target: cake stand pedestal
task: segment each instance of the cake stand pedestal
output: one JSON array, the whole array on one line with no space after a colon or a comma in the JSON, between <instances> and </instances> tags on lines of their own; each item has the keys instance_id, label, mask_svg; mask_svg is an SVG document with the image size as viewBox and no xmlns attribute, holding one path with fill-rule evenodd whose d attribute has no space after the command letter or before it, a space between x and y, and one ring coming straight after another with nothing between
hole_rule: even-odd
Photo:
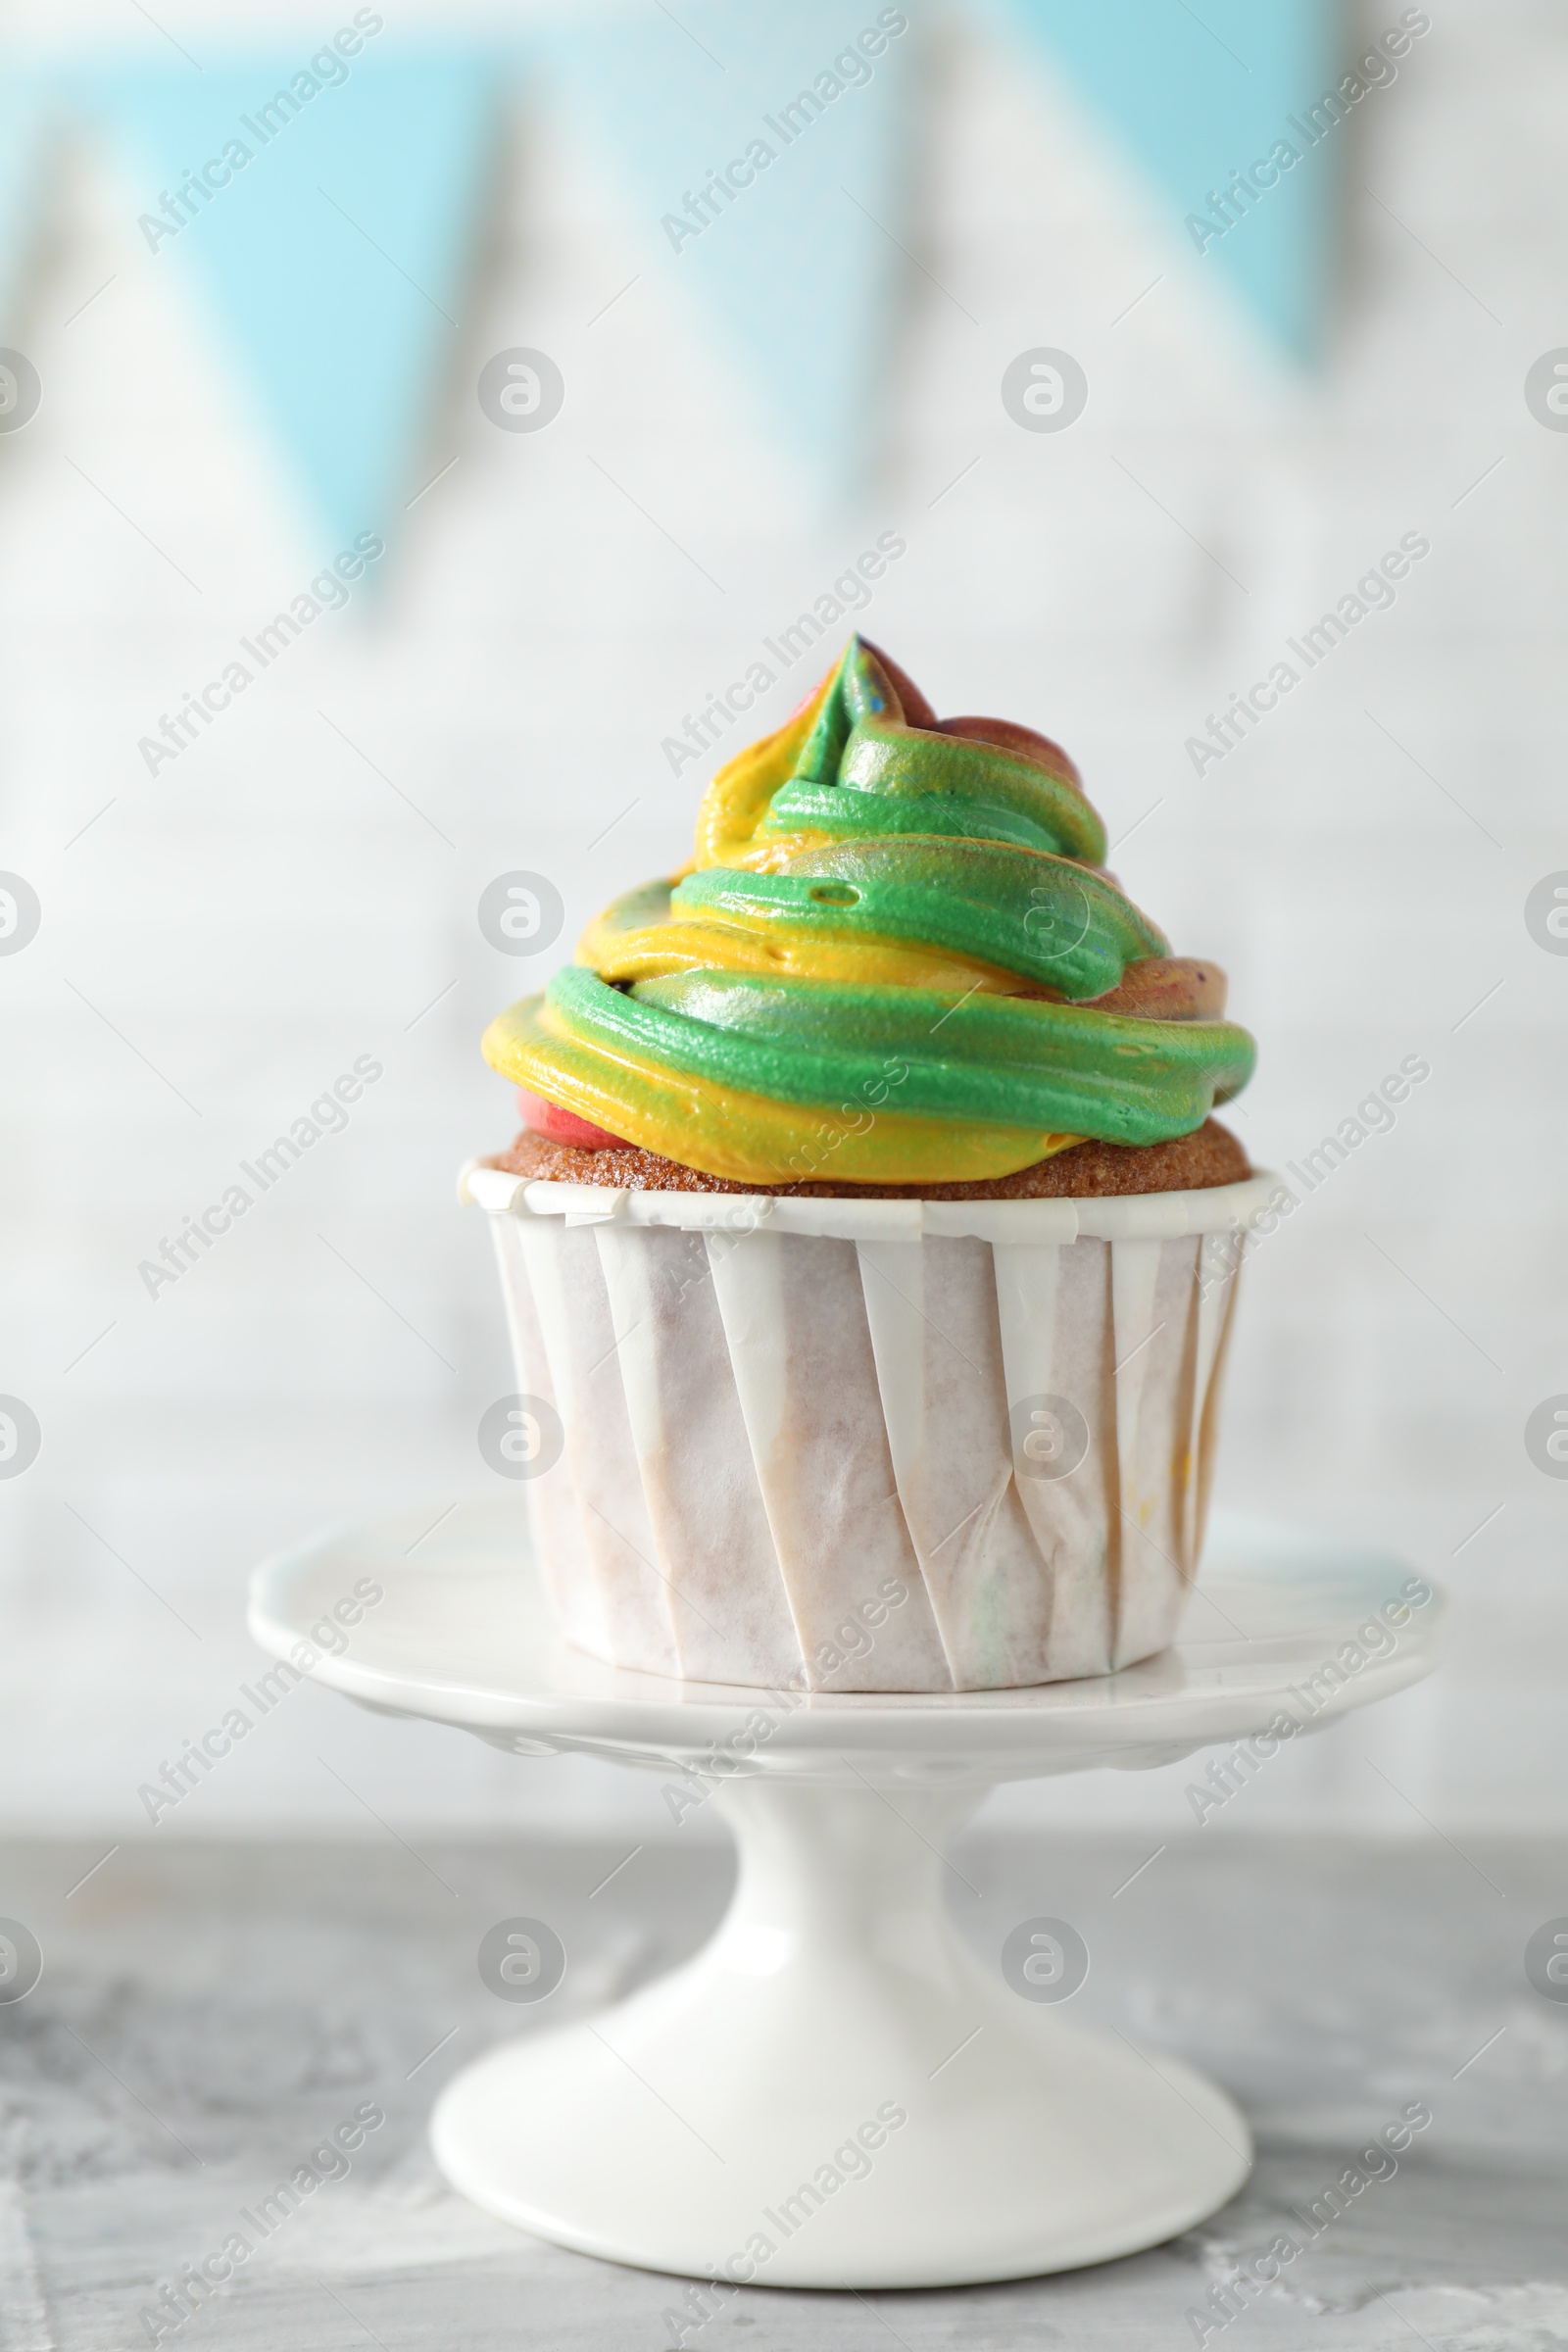
<instances>
[{"instance_id":1,"label":"cake stand pedestal","mask_svg":"<svg viewBox=\"0 0 1568 2352\"><path fill-rule=\"evenodd\" d=\"M1156 2244L1206 2217L1238 2190L1251 2164L1247 2125L1226 2094L1175 2058L1070 2025L1054 1995L1083 1964L1061 1923L1028 1922L1024 1952L988 1967L956 1934L942 1899L943 1843L995 1784L1102 1766L1150 1767L1267 1731L1283 1713L1313 1727L1420 1679L1434 1662L1438 1600L1403 1606L1398 1562L1243 1522L1216 1527L1178 1646L1110 1678L994 1692L922 1696L774 1693L659 1679L603 1666L562 1643L531 1570L514 1505L473 1504L410 1555L417 1519L330 1535L264 1564L253 1580L252 1634L283 1657L368 1577L382 1592L314 1678L378 1710L461 1726L518 1755L578 1751L660 1772L685 1802L712 1800L738 1838L741 1876L727 1918L695 1959L585 2022L524 2034L457 2075L434 2108L432 2145L449 2181L482 2208L538 2235L601 2258L730 2283L831 2288L906 2288L998 2280L1080 2266ZM1384 1655L1328 1672L1357 1628L1392 1605L1397 1624Z\"/></svg>"}]
</instances>

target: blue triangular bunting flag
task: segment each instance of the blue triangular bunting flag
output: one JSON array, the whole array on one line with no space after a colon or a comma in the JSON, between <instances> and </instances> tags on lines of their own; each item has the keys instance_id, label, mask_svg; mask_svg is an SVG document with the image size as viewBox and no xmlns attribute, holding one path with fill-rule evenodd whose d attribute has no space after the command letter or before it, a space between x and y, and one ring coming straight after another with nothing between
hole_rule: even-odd
<instances>
[{"instance_id":1,"label":"blue triangular bunting flag","mask_svg":"<svg viewBox=\"0 0 1568 2352\"><path fill-rule=\"evenodd\" d=\"M366 6L316 51L114 64L11 66L0 84L0 346L15 339L24 270L46 205L52 132L70 120L93 120L123 156L153 268L187 272L207 290L239 367L338 543L391 527L444 455L429 440L434 408L464 318L508 83L549 70L593 130L630 201L634 254L663 296L687 302L757 391L766 424L838 484L871 456L900 286L918 269L906 220L921 40L913 7L867 5L847 20L838 0L761 11L744 0L684 0L544 17L488 47L395 48L381 12ZM1297 355L1310 356L1322 332L1346 119L1431 25L1414 6L1361 57L1340 57L1338 0L986 0L975 5L1011 24L1077 83L1140 164L1176 232Z\"/></svg>"},{"instance_id":2,"label":"blue triangular bunting flag","mask_svg":"<svg viewBox=\"0 0 1568 2352\"><path fill-rule=\"evenodd\" d=\"M907 235L903 217L914 37L905 9L868 7L848 18L839 0L798 0L790 10L760 11L745 0L686 0L676 13L641 8L593 39L559 36L553 45L557 68L599 131L606 156L646 222L644 252L665 286L689 296L740 357L773 423L801 453L838 467L855 462L874 402Z\"/></svg>"},{"instance_id":3,"label":"blue triangular bunting flag","mask_svg":"<svg viewBox=\"0 0 1568 2352\"><path fill-rule=\"evenodd\" d=\"M1194 248L1227 276L1292 354L1308 359L1321 337L1335 226L1335 147L1351 134L1341 126L1355 101L1347 83L1335 0L1202 0L1197 11L1174 0L1008 0L1011 12L1070 74L1137 156ZM1378 76L1393 80L1398 65L1385 50Z\"/></svg>"},{"instance_id":4,"label":"blue triangular bunting flag","mask_svg":"<svg viewBox=\"0 0 1568 2352\"><path fill-rule=\"evenodd\" d=\"M374 53L366 34L351 59L335 47L203 70L131 69L97 83L98 97L137 174L140 233L162 268L188 266L208 284L231 344L328 525L342 543L365 529L386 530L420 484L411 479L466 300L481 206L494 158L499 100L493 66L480 55Z\"/></svg>"}]
</instances>

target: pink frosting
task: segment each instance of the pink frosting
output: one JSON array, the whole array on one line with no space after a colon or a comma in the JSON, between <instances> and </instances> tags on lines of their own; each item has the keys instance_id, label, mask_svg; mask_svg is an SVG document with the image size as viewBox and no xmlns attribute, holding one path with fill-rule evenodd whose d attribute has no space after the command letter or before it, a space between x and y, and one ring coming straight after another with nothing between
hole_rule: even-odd
<instances>
[{"instance_id":1,"label":"pink frosting","mask_svg":"<svg viewBox=\"0 0 1568 2352\"><path fill-rule=\"evenodd\" d=\"M596 1151L622 1145L624 1140L523 1089L517 1089L517 1102L524 1125L532 1132L558 1144L587 1151Z\"/></svg>"}]
</instances>

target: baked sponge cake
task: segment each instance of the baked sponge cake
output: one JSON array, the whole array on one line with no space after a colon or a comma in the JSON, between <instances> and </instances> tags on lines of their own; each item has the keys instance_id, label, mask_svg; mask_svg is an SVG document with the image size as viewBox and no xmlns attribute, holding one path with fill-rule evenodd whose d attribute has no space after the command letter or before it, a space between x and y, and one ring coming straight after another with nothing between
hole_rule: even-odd
<instances>
[{"instance_id":1,"label":"baked sponge cake","mask_svg":"<svg viewBox=\"0 0 1568 2352\"><path fill-rule=\"evenodd\" d=\"M518 1369L514 1407L541 1562L567 1641L616 1667L688 1680L821 1693L998 1689L1120 1670L1169 1643L1198 1565L1216 1442L1219 1390L1247 1221L1271 1189L1212 1112L1248 1081L1253 1041L1224 1016L1225 976L1210 961L1180 956L1105 869L1106 833L1065 753L1025 725L975 716L942 720L896 663L858 637L796 716L721 769L703 802L691 865L621 897L588 927L573 963L488 1029L485 1056L518 1091L524 1126L511 1148L469 1170L468 1194L491 1211Z\"/></svg>"}]
</instances>

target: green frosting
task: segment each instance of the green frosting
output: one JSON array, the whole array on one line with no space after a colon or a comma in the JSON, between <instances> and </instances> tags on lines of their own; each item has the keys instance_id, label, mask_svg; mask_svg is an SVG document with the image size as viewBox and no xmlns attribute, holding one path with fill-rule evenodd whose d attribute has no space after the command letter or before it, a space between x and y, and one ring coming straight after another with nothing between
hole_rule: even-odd
<instances>
[{"instance_id":1,"label":"green frosting","mask_svg":"<svg viewBox=\"0 0 1568 2352\"><path fill-rule=\"evenodd\" d=\"M701 865L675 884L654 882L626 895L601 917L544 1001L497 1027L501 1065L548 1099L593 1103L592 1117L701 1168L756 1173L778 1151L782 1178L798 1171L796 1146L846 1105L881 1104L906 1122L937 1122L911 1143L925 1175L940 1174L951 1125L956 1168L983 1149L1005 1173L1049 1136L1073 1135L1142 1146L1186 1135L1250 1078L1255 1052L1247 1031L1217 1018L1147 1017L1102 1008L1132 966L1170 955L1167 940L1102 870L1106 833L1063 754L1031 731L995 721L935 722L871 647L853 639L810 720L784 728L715 777L699 830ZM655 1084L661 1071L705 1082L676 1133ZM1196 1010L1175 966L1131 1000ZM970 992L936 987L931 972L945 955L984 967ZM735 1097L791 1112L770 1129ZM964 1127L1017 1131L1000 1140L963 1144ZM846 1141L834 1166L853 1177L856 1146ZM1003 973L1050 995L1004 993Z\"/></svg>"},{"instance_id":2,"label":"green frosting","mask_svg":"<svg viewBox=\"0 0 1568 2352\"><path fill-rule=\"evenodd\" d=\"M637 1063L652 1061L731 1088L804 1105L831 1104L887 1090L889 1061L907 1067L895 1083L898 1110L1145 1144L1188 1132L1205 1117L1212 1102L1237 1091L1251 1069L1250 1041L1230 1023L1144 1021L1043 1001L977 994L962 1002L910 989L860 987L708 972L646 981L623 994L581 967L567 967L551 983L550 997L573 1035Z\"/></svg>"},{"instance_id":3,"label":"green frosting","mask_svg":"<svg viewBox=\"0 0 1568 2352\"><path fill-rule=\"evenodd\" d=\"M783 875L714 867L686 878L671 895L671 914L729 913L787 928L793 936L884 939L951 949L1049 985L1070 998L1090 1000L1116 987L1129 961L1169 952L1163 936L1114 888L1090 869L1039 852L1026 857L992 843L897 838L845 843L798 855Z\"/></svg>"}]
</instances>

